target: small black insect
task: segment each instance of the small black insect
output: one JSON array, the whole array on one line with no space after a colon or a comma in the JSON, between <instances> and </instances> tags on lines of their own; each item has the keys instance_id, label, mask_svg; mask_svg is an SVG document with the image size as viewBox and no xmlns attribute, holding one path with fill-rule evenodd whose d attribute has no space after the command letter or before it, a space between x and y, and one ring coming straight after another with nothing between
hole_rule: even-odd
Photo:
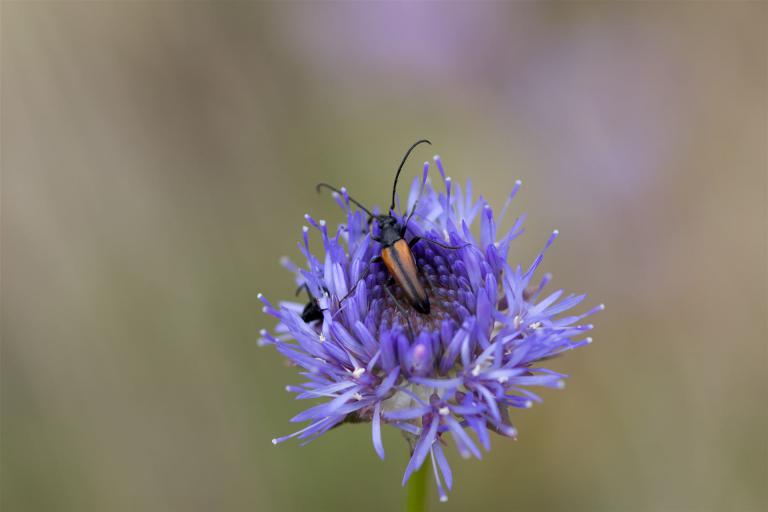
<instances>
[{"instance_id":1,"label":"small black insect","mask_svg":"<svg viewBox=\"0 0 768 512\"><path fill-rule=\"evenodd\" d=\"M302 320L306 323L310 323L323 320L323 309L321 309L316 298L311 293L307 284L304 284L298 288L296 292L297 296L302 289L306 290L309 300L305 306L301 314Z\"/></svg>"},{"instance_id":2,"label":"small black insect","mask_svg":"<svg viewBox=\"0 0 768 512\"><path fill-rule=\"evenodd\" d=\"M395 282L401 287L409 304L418 312L425 315L430 314L430 301L426 290L418 278L418 268L411 248L422 239L416 236L406 243L405 237L408 223L416 210L416 203L406 219L405 223L401 223L394 215L398 179L404 165L413 149L420 144L425 143L432 145L430 141L424 139L416 142L407 150L397 170L393 184L391 204L387 214L375 215L361 203L349 196L349 200L363 210L369 217L368 222L376 221L379 229L379 235L371 237L382 246L380 256L374 259L371 263L383 262L390 275L390 283ZM326 183L321 183L317 185L318 192L325 188L341 194L340 190ZM434 240L423 238L423 240L448 249L458 249L462 247L455 247L443 244ZM394 298L389 288L385 287L386 291Z\"/></svg>"}]
</instances>

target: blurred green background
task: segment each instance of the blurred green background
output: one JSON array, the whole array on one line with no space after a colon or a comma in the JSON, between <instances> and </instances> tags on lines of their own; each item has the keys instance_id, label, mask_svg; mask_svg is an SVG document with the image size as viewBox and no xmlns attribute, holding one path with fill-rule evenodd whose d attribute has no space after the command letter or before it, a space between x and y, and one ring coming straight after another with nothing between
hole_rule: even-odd
<instances>
[{"instance_id":1,"label":"blurred green background","mask_svg":"<svg viewBox=\"0 0 768 512\"><path fill-rule=\"evenodd\" d=\"M410 141L429 136L455 180L473 179L477 189L499 206L517 177L525 183L512 212L529 212L528 230L513 249L515 260L528 263L554 227L562 234L543 264L561 288L590 293L590 305L605 301L608 310L596 317L595 343L553 363L572 376L565 391L545 392L545 404L515 415L520 441L497 438L484 461L462 461L451 449L456 485L448 503L434 510L595 511L758 511L766 508L766 338L767 8L765 2L535 3L365 3L3 2L2 11L2 510L6 511L253 510L276 511L399 510L405 494L399 485L408 455L397 433L386 430L387 461L375 457L367 425L341 427L305 448L290 442L274 448L269 439L293 431L287 420L301 408L282 388L299 380L273 349L257 349L258 330L274 323L260 312L259 291L274 299L291 297L294 285L277 260L296 251L304 212L334 221L342 219L332 201L313 192L319 179L346 185L368 204L385 202L394 167ZM431 153L422 149L407 171L413 174Z\"/></svg>"}]
</instances>

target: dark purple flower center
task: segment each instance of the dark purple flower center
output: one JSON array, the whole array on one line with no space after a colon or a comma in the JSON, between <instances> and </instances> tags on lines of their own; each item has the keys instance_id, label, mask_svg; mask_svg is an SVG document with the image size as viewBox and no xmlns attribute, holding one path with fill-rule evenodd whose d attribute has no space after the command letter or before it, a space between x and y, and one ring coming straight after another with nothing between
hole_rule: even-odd
<instances>
[{"instance_id":1,"label":"dark purple flower center","mask_svg":"<svg viewBox=\"0 0 768 512\"><path fill-rule=\"evenodd\" d=\"M367 280L367 284L371 292L371 311L374 315L373 323L381 329L389 330L398 327L410 335L408 331L411 327L415 336L422 332L438 333L447 327L452 331L461 325L474 307L470 299L472 295L467 281L458 275L454 263L457 259L454 250L430 246L428 242L422 241L412 248L419 270L419 281L426 290L429 298L431 309L430 314L426 315L419 313L410 305L402 288L391 279L384 265L376 264ZM389 288L389 294L383 287Z\"/></svg>"}]
</instances>

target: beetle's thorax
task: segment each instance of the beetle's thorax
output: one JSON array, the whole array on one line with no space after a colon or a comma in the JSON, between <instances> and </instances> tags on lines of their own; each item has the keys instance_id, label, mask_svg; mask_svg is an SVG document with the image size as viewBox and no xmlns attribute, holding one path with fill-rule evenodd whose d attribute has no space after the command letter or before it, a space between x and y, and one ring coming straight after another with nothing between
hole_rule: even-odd
<instances>
[{"instance_id":1,"label":"beetle's thorax","mask_svg":"<svg viewBox=\"0 0 768 512\"><path fill-rule=\"evenodd\" d=\"M390 247L398 240L402 239L401 226L397 219L388 215L382 215L375 218L378 224L379 232L376 240L384 247Z\"/></svg>"}]
</instances>

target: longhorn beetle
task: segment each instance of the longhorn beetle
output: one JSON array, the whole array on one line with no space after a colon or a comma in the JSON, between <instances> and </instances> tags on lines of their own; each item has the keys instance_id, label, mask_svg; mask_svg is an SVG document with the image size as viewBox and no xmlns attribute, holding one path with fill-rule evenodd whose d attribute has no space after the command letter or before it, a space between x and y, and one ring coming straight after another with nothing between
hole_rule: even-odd
<instances>
[{"instance_id":1,"label":"longhorn beetle","mask_svg":"<svg viewBox=\"0 0 768 512\"><path fill-rule=\"evenodd\" d=\"M350 200L367 214L369 224L374 220L378 223L379 234L371 238L381 245L381 252L379 257L373 259L371 263L383 262L390 275L390 281L396 282L403 291L408 302L417 312L426 315L430 314L430 302L426 290L419 280L418 275L418 268L414 257L411 248L423 238L416 236L408 242L404 239L408 223L416 210L416 203L406 219L405 223L401 223L394 215L398 179L404 165L413 149L420 144L425 143L432 145L429 140L423 139L412 144L405 154L397 170L394 180L391 203L388 213L375 215L367 208L355 199L347 195ZM321 183L316 186L318 193L324 188L341 194L340 190L326 183ZM457 247L446 245L431 239L424 238L423 240L448 249L459 249L465 246ZM386 291L394 298L389 288L385 287Z\"/></svg>"}]
</instances>

